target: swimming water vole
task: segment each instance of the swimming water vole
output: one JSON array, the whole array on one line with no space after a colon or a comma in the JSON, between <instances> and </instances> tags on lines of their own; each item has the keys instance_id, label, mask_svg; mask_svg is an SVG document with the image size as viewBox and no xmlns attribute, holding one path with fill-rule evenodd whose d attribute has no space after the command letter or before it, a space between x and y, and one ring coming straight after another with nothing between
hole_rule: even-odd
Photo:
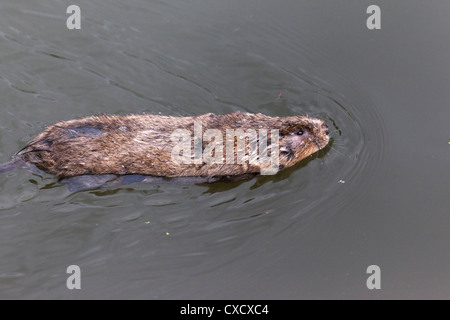
<instances>
[{"instance_id":1,"label":"swimming water vole","mask_svg":"<svg viewBox=\"0 0 450 320\"><path fill-rule=\"evenodd\" d=\"M207 177L236 176L252 173L260 174L262 169L271 165L258 160L262 150L262 133L266 134L268 155L277 157L277 170L289 167L326 146L329 141L328 126L321 120L306 116L272 117L261 114L235 112L225 115L207 114L190 117L183 117L152 115L101 115L75 120L65 121L49 126L14 156L12 162L0 166L0 172L10 170L18 166L22 167L32 165L46 172L61 177L72 177L84 175L139 175L163 177ZM241 153L243 144L252 140L259 146L252 160L250 153L250 144L244 145L245 153ZM184 136L193 139L180 147ZM241 159L237 156L245 154ZM273 146L278 139L278 145ZM231 148L226 143L232 143Z\"/></svg>"}]
</instances>

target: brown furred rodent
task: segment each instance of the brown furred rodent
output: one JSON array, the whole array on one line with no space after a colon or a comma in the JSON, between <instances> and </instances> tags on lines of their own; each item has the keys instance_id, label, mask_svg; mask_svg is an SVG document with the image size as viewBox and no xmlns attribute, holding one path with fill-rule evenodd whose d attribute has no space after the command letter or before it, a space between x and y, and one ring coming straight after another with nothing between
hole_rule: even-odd
<instances>
[{"instance_id":1,"label":"brown furred rodent","mask_svg":"<svg viewBox=\"0 0 450 320\"><path fill-rule=\"evenodd\" d=\"M101 115L75 120L65 121L49 126L13 157L13 161L0 167L0 172L9 170L16 166L33 165L44 171L64 178L85 175L139 175L163 177L208 177L237 176L252 173L258 174L267 164L237 160L239 133L268 131L268 144L274 140L273 134L278 133L279 141L277 169L283 169L289 167L326 146L329 141L328 126L321 120L306 116L272 117L261 114L236 112L224 115L208 114L191 117L183 117L152 115ZM178 141L173 134L178 130L184 130L192 137L201 136L201 152L209 151L210 158L222 154L224 161L209 162L190 155L194 160L190 163L174 161L173 153ZM212 150L208 147L209 141L226 142L230 140L226 133L236 131L236 139L232 137L234 149L232 159L236 159L234 163L225 162L227 147L218 145ZM216 138L205 141L206 131L216 133ZM249 145L244 146L248 152ZM193 141L194 149L197 142ZM257 140L261 137L256 135Z\"/></svg>"}]
</instances>

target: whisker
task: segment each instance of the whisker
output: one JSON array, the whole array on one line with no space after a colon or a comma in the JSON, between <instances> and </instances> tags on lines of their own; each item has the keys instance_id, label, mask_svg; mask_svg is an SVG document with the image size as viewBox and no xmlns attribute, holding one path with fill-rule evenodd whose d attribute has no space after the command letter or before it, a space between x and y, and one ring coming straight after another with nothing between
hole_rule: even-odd
<instances>
[{"instance_id":1,"label":"whisker","mask_svg":"<svg viewBox=\"0 0 450 320\"><path fill-rule=\"evenodd\" d=\"M344 154L344 153L340 151L336 148L332 146L330 146L330 150L331 149L335 151L341 155L345 157L347 156Z\"/></svg>"}]
</instances>

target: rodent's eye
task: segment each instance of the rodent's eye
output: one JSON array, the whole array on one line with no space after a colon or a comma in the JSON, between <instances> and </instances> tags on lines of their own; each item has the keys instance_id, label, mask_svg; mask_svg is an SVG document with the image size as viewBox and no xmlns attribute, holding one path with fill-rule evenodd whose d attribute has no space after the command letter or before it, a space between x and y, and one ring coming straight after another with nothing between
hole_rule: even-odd
<instances>
[{"instance_id":1,"label":"rodent's eye","mask_svg":"<svg viewBox=\"0 0 450 320\"><path fill-rule=\"evenodd\" d=\"M297 133L297 135L301 135L299 136L303 135L304 131L300 129Z\"/></svg>"}]
</instances>

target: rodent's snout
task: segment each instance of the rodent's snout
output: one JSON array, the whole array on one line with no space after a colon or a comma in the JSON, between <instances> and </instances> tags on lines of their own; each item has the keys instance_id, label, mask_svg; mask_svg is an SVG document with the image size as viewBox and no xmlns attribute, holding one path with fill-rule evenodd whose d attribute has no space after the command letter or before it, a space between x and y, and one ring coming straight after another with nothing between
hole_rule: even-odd
<instances>
[{"instance_id":1,"label":"rodent's snout","mask_svg":"<svg viewBox=\"0 0 450 320\"><path fill-rule=\"evenodd\" d=\"M322 127L323 128L321 128L324 133L328 136L329 134L329 129L328 125L324 122L323 121Z\"/></svg>"},{"instance_id":2,"label":"rodent's snout","mask_svg":"<svg viewBox=\"0 0 450 320\"><path fill-rule=\"evenodd\" d=\"M330 138L329 137L329 128L327 124L323 121L320 120L320 122L316 124L315 129L316 129L315 133L314 142L319 150L325 147L328 143Z\"/></svg>"}]
</instances>

